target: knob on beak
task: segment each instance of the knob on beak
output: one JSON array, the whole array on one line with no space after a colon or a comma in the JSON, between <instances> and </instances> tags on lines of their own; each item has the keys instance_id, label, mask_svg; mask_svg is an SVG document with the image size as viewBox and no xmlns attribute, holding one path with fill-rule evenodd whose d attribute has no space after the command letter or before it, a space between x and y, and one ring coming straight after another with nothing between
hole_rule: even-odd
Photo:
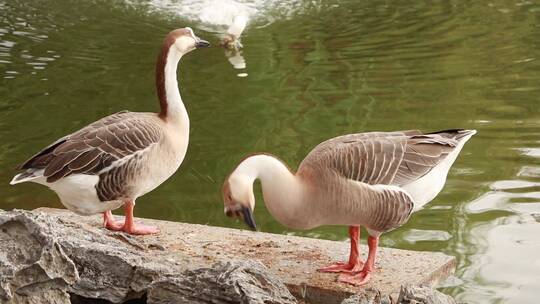
<instances>
[{"instance_id":1,"label":"knob on beak","mask_svg":"<svg viewBox=\"0 0 540 304\"><path fill-rule=\"evenodd\" d=\"M207 41L200 39L196 42L196 45L195 43L196 48L203 48L211 46L209 45L211 44Z\"/></svg>"}]
</instances>

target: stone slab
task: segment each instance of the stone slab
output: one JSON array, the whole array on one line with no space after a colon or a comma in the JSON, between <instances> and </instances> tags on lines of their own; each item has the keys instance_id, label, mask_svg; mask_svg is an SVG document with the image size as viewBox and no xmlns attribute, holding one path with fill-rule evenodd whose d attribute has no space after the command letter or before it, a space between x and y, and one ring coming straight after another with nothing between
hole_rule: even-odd
<instances>
[{"instance_id":1,"label":"stone slab","mask_svg":"<svg viewBox=\"0 0 540 304\"><path fill-rule=\"evenodd\" d=\"M419 252L387 248L379 248L375 272L370 283L360 288L336 282L338 274L319 273L315 270L336 261L346 259L349 251L349 243L275 234L193 224L146 219L136 219L146 224L158 226L162 232L158 235L144 236L132 236L119 232L106 231L102 226L102 219L101 215L82 217L66 210L47 208L38 208L52 216L61 217L63 221L81 224L87 229L112 234L117 238L139 249L148 249L153 254L190 268L207 266L220 261L225 262L231 259L252 259L260 261L274 274L280 277L296 297L310 303L337 303L355 293L360 293L370 288L378 289L383 294L397 295L401 285L409 284L414 285L424 284L431 285L446 278L455 271L456 258L440 253L430 252ZM361 251L365 260L368 247L362 246Z\"/></svg>"}]
</instances>

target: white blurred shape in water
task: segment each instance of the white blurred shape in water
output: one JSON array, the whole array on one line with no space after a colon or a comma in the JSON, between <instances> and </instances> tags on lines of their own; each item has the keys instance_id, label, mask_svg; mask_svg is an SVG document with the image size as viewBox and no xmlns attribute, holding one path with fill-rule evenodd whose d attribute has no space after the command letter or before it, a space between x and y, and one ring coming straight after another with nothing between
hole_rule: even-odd
<instances>
[{"instance_id":1,"label":"white blurred shape in water","mask_svg":"<svg viewBox=\"0 0 540 304\"><path fill-rule=\"evenodd\" d=\"M246 16L242 15L237 15L239 16L235 16L232 23L227 31L227 33L237 38L239 38L244 30L247 24L248 19Z\"/></svg>"},{"instance_id":2,"label":"white blurred shape in water","mask_svg":"<svg viewBox=\"0 0 540 304\"><path fill-rule=\"evenodd\" d=\"M241 53L242 52L235 52L233 56L228 57L228 59L232 66L236 69L245 69L246 67L246 62L244 58Z\"/></svg>"},{"instance_id":3,"label":"white blurred shape in water","mask_svg":"<svg viewBox=\"0 0 540 304\"><path fill-rule=\"evenodd\" d=\"M540 167L534 166L523 166L518 173L517 176L534 177L540 177Z\"/></svg>"},{"instance_id":4,"label":"white blurred shape in water","mask_svg":"<svg viewBox=\"0 0 540 304\"><path fill-rule=\"evenodd\" d=\"M249 22L256 20L258 25L266 25L278 19L287 19L298 12L313 6L313 3L307 2L300 0L150 0L148 3L151 8L161 11L173 13L183 18L202 23L210 27L221 26L228 26L232 24L235 17L242 16Z\"/></svg>"},{"instance_id":5,"label":"white blurred shape in water","mask_svg":"<svg viewBox=\"0 0 540 304\"><path fill-rule=\"evenodd\" d=\"M523 180L501 180L493 182L489 187L493 190L508 190L525 188L536 187L540 186L540 182L534 182Z\"/></svg>"},{"instance_id":6,"label":"white blurred shape in water","mask_svg":"<svg viewBox=\"0 0 540 304\"><path fill-rule=\"evenodd\" d=\"M151 0L149 3L152 7L158 10L170 12L187 19L200 22L211 25L215 25L226 26L231 24L236 16L241 15L249 17L257 14L258 10L254 7L248 4L233 0L191 0L187 1L175 0Z\"/></svg>"},{"instance_id":7,"label":"white blurred shape in water","mask_svg":"<svg viewBox=\"0 0 540 304\"><path fill-rule=\"evenodd\" d=\"M244 15L240 15L235 17L227 31L227 33L222 39L221 45L227 49L237 51L243 47L240 41L240 37L245 28L247 24L247 17L243 16ZM227 57L231 57L233 55L238 55L243 63L243 67L239 68L245 68L245 62L243 58L240 54L235 53ZM238 69L235 64L231 61L232 64Z\"/></svg>"},{"instance_id":8,"label":"white blurred shape in water","mask_svg":"<svg viewBox=\"0 0 540 304\"><path fill-rule=\"evenodd\" d=\"M415 243L419 241L445 241L450 240L452 236L448 232L439 230L424 230L414 229L410 229L403 237L407 242L411 243Z\"/></svg>"},{"instance_id":9,"label":"white blurred shape in water","mask_svg":"<svg viewBox=\"0 0 540 304\"><path fill-rule=\"evenodd\" d=\"M523 154L527 156L536 158L540 158L540 148L518 148L519 151Z\"/></svg>"}]
</instances>

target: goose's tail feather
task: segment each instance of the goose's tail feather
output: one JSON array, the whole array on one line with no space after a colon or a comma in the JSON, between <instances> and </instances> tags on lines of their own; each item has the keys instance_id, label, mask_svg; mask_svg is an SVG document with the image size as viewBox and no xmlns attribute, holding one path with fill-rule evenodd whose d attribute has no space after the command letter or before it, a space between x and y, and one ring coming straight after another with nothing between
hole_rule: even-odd
<instances>
[{"instance_id":1,"label":"goose's tail feather","mask_svg":"<svg viewBox=\"0 0 540 304\"><path fill-rule=\"evenodd\" d=\"M11 180L10 185L14 185L20 183L30 181L38 178L43 177L43 170L28 169L27 171L18 174Z\"/></svg>"},{"instance_id":2,"label":"goose's tail feather","mask_svg":"<svg viewBox=\"0 0 540 304\"><path fill-rule=\"evenodd\" d=\"M438 134L445 137L452 138L458 141L462 141L460 140L464 138L469 138L477 132L476 130L458 129L447 129L449 130L444 130L435 132L427 133L430 134Z\"/></svg>"}]
</instances>

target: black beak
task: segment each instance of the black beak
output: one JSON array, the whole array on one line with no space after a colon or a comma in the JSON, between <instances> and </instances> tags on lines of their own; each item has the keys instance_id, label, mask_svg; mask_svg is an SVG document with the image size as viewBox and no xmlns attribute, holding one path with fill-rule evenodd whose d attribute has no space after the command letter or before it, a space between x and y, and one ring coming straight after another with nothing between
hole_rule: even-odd
<instances>
[{"instance_id":1,"label":"black beak","mask_svg":"<svg viewBox=\"0 0 540 304\"><path fill-rule=\"evenodd\" d=\"M258 230L257 229L252 211L249 207L243 207L242 210L244 222L254 231Z\"/></svg>"},{"instance_id":2,"label":"black beak","mask_svg":"<svg viewBox=\"0 0 540 304\"><path fill-rule=\"evenodd\" d=\"M210 43L207 41L200 39L196 42L195 47L198 48L205 48L210 46Z\"/></svg>"}]
</instances>

